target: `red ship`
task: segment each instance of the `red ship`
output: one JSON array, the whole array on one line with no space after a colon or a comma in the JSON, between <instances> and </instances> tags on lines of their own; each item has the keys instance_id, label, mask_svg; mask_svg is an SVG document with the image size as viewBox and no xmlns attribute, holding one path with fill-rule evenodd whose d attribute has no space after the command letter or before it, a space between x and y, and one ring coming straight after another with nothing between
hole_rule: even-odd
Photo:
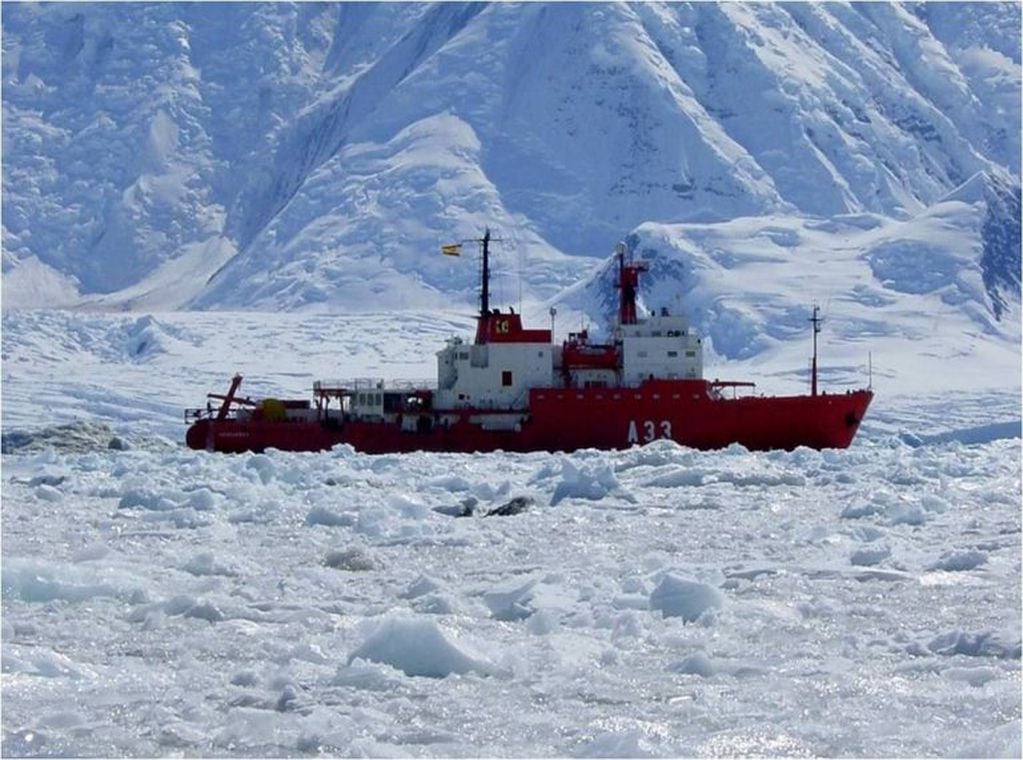
<instances>
[{"instance_id":1,"label":"red ship","mask_svg":"<svg viewBox=\"0 0 1023 760\"><path fill-rule=\"evenodd\" d=\"M627 259L624 244L617 250L618 317L610 344L592 344L586 331L571 334L561 346L552 344L552 330L524 328L519 313L489 308L489 231L478 241L482 250L481 307L472 344L453 337L438 354L437 382L432 388L385 381L315 382L311 400L250 399L238 396L242 377L236 374L226 394L208 394L220 404L186 411L188 447L223 452L262 451L269 448L297 451L325 450L344 442L365 453L424 451L460 452L505 451L569 451L583 448L618 449L663 438L698 449L715 449L738 443L749 449L844 448L850 444L873 397L870 387L836 394L818 393L817 340L821 321L814 306L810 395L753 396L754 383L711 381L702 378L702 343L684 317L661 311L641 319L636 306L637 288L646 263Z\"/></svg>"}]
</instances>

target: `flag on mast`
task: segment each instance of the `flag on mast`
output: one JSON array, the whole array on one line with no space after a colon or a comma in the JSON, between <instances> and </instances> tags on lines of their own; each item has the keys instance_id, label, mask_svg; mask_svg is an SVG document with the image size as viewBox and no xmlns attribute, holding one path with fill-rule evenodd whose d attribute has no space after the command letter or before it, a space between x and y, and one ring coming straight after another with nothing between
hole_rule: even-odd
<instances>
[{"instance_id":1,"label":"flag on mast","mask_svg":"<svg viewBox=\"0 0 1023 760\"><path fill-rule=\"evenodd\" d=\"M462 246L459 242L454 244L450 244L442 245L442 254L450 256L460 256Z\"/></svg>"}]
</instances>

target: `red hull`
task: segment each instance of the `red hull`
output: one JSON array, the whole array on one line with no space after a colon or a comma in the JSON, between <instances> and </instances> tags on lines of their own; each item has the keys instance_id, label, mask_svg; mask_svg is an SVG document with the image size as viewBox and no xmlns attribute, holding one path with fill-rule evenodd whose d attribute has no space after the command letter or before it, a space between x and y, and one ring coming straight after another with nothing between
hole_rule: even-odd
<instances>
[{"instance_id":1,"label":"red hull","mask_svg":"<svg viewBox=\"0 0 1023 760\"><path fill-rule=\"evenodd\" d=\"M811 448L845 448L850 444L873 396L870 390L812 396L711 398L706 381L650 380L639 388L539 389L530 390L529 413L520 430L484 430L476 421L488 412L463 410L457 423L420 432L402 430L397 422L345 421L342 426L327 427L315 421L222 420L200 419L189 428L186 439L191 448L226 452L259 451L269 448L297 451L323 450L344 442L360 451L374 454L422 450L454 452L493 451L569 451L582 448L619 449L665 437L697 449L715 449L738 443L752 450Z\"/></svg>"}]
</instances>

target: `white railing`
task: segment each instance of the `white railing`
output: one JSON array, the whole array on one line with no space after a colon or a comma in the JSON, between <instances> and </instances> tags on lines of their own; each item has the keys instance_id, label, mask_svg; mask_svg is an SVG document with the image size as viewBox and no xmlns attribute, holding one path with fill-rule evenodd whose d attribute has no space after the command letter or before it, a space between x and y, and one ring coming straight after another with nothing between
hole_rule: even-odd
<instances>
[{"instance_id":1,"label":"white railing","mask_svg":"<svg viewBox=\"0 0 1023 760\"><path fill-rule=\"evenodd\" d=\"M392 391L396 390L403 391L409 391L423 389L428 389L432 390L436 388L436 380L432 379L421 380L413 379L385 380L381 378L350 378L348 379L334 379L318 380L313 383L313 392L362 391L371 390Z\"/></svg>"}]
</instances>

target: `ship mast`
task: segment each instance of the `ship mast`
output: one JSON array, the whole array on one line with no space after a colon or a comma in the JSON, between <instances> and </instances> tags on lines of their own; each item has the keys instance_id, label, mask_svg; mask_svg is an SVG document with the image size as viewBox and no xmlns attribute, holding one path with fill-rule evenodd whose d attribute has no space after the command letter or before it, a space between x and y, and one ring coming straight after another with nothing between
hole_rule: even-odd
<instances>
[{"instance_id":1,"label":"ship mast","mask_svg":"<svg viewBox=\"0 0 1023 760\"><path fill-rule=\"evenodd\" d=\"M481 301L481 317L486 318L489 314L489 243L491 238L489 227L487 227L482 239L478 241L482 244Z\"/></svg>"},{"instance_id":2,"label":"ship mast","mask_svg":"<svg viewBox=\"0 0 1023 760\"><path fill-rule=\"evenodd\" d=\"M823 320L819 316L819 307L815 302L812 307L812 316L809 320L812 324L813 332L812 336L813 346L811 373L811 396L818 396L818 366L817 343L817 336L821 330L820 324Z\"/></svg>"},{"instance_id":3,"label":"ship mast","mask_svg":"<svg viewBox=\"0 0 1023 760\"><path fill-rule=\"evenodd\" d=\"M490 242L501 242L500 238L492 238L489 227L487 227L482 238L476 240L481 246L481 280L480 313L477 325L476 344L486 343L488 327L491 315L490 308L490 291L489 282L490 278L489 247Z\"/></svg>"}]
</instances>

